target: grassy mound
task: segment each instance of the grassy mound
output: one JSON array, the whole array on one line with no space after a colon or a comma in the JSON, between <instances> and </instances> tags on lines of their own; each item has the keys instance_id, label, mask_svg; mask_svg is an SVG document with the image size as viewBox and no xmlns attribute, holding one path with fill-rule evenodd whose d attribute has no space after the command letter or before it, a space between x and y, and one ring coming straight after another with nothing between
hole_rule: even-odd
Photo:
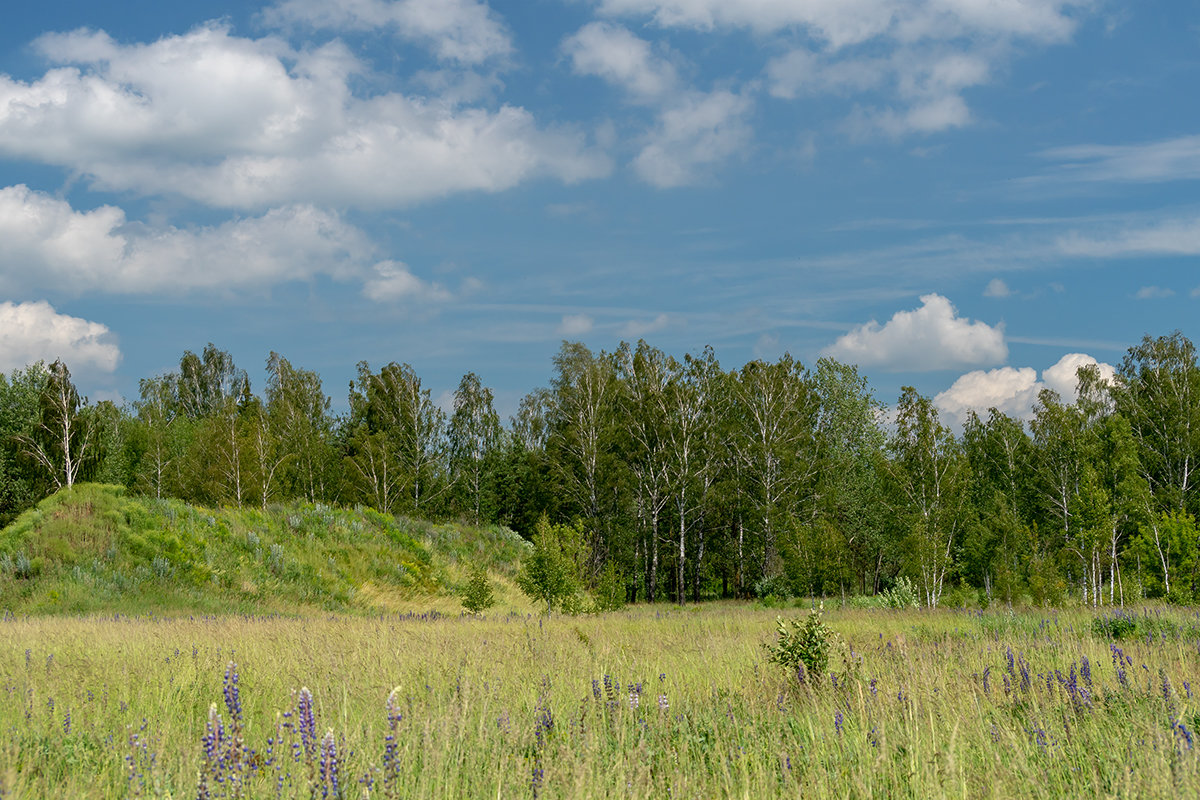
<instances>
[{"instance_id":1,"label":"grassy mound","mask_svg":"<svg viewBox=\"0 0 1200 800\"><path fill-rule=\"evenodd\" d=\"M292 504L261 509L204 509L176 501L130 496L122 487L86 484L52 495L0 532L0 607L15 612L167 611L184 609L205 612L290 612L311 609L395 609L407 601L454 592L461 573L460 559L484 559L503 575L515 569L523 544L518 535L499 528L478 530L388 517L366 508L340 509L322 505Z\"/></svg>"}]
</instances>

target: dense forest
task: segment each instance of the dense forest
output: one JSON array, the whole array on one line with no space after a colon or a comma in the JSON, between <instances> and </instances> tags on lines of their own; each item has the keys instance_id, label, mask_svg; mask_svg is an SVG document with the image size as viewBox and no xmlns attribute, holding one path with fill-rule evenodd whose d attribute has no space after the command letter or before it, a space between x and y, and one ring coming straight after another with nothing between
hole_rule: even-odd
<instances>
[{"instance_id":1,"label":"dense forest","mask_svg":"<svg viewBox=\"0 0 1200 800\"><path fill-rule=\"evenodd\" d=\"M185 351L175 372L141 380L139 399L125 408L80 397L63 362L37 363L0 378L0 524L49 494L82 480L122 484L134 492L206 505L266 506L286 500L368 507L390 514L504 524L529 537L542 516L575 532L585 580L623 579L628 600L696 601L723 596L870 595L908 577L927 605L972 602L1115 604L1150 595L1185 603L1200 599L1200 536L1195 521L1200 444L1200 370L1194 345L1179 332L1131 347L1110 382L1094 367L1079 370L1077 401L1044 390L1028 423L993 410L969 417L960 433L945 425L931 400L906 387L894 408L886 410L854 367L824 358L808 369L789 356L725 371L711 349L678 360L642 342L595 354L581 343L565 342L554 358L551 386L530 392L506 426L494 408L492 394L473 373L463 377L447 415L408 364L358 365L345 415L334 415L320 377L271 352L261 395L228 353L210 344L200 355Z\"/></svg>"}]
</instances>

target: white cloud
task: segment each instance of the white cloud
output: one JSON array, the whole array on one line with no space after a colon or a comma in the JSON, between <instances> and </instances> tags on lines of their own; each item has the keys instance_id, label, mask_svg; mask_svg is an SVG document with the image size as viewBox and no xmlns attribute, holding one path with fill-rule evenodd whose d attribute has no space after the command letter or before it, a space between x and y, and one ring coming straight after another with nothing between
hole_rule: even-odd
<instances>
[{"instance_id":1,"label":"white cloud","mask_svg":"<svg viewBox=\"0 0 1200 800\"><path fill-rule=\"evenodd\" d=\"M1102 362L1086 354L1078 353L1071 353L1065 355L1054 365L1042 372L1042 380L1046 387L1056 392L1065 400L1072 402L1077 398L1077 372L1080 367L1094 365L1098 366L1101 378L1106 381L1111 381L1115 375L1115 369L1112 365Z\"/></svg>"},{"instance_id":2,"label":"white cloud","mask_svg":"<svg viewBox=\"0 0 1200 800\"><path fill-rule=\"evenodd\" d=\"M338 41L310 51L294 52L277 39L239 39L222 26L210 25L148 44L119 45L102 32L85 31L42 37L37 46L51 60L62 65L29 84L0 75L0 155L40 161L74 170L102 189L177 194L217 207L256 208L303 202L364 207L395 207L469 191L498 192L540 175L573 182L607 174L611 164L577 133L540 127L526 109L507 105L494 109L389 93L359 98L350 84L364 68Z\"/></svg>"},{"instance_id":3,"label":"white cloud","mask_svg":"<svg viewBox=\"0 0 1200 800\"><path fill-rule=\"evenodd\" d=\"M746 28L764 34L796 29L819 41L826 48L837 49L858 44L886 35L907 42L928 38L951 39L962 37L1025 37L1042 41L1060 41L1072 35L1076 25L1072 10L1094 4L1088 0L803 0L738 0L597 0L601 12L611 16L649 16L660 26L711 30L719 28Z\"/></svg>"},{"instance_id":4,"label":"white cloud","mask_svg":"<svg viewBox=\"0 0 1200 800\"><path fill-rule=\"evenodd\" d=\"M438 284L425 281L411 273L404 263L393 261L384 261L374 266L374 276L365 282L363 293L365 297L378 302L417 301L438 302L451 298L451 293Z\"/></svg>"},{"instance_id":5,"label":"white cloud","mask_svg":"<svg viewBox=\"0 0 1200 800\"><path fill-rule=\"evenodd\" d=\"M987 410L993 407L1008 415L1023 419L1028 418L1041 386L1037 378L1037 371L1029 367L1015 368L1007 366L987 371L977 370L962 375L948 389L934 396L934 403L940 410L953 416L961 426L972 409L984 417Z\"/></svg>"},{"instance_id":6,"label":"white cloud","mask_svg":"<svg viewBox=\"0 0 1200 800\"><path fill-rule=\"evenodd\" d=\"M1070 40L1081 12L1096 4L1091 0L764 0L596 0L601 13L614 17L650 18L660 26L708 31L749 29L763 37L773 37L788 50L768 63L765 74L771 95L782 98L831 93L846 96L869 96L849 117L847 127L856 135L931 133L970 124L974 119L962 92L985 83L1026 43L1049 44Z\"/></svg>"},{"instance_id":7,"label":"white cloud","mask_svg":"<svg viewBox=\"0 0 1200 800\"><path fill-rule=\"evenodd\" d=\"M1088 144L1048 149L1039 154L1046 159L1062 162L1051 175L1057 179L1065 178L1087 182L1159 182L1200 178L1200 134L1140 144L1128 145L1104 145Z\"/></svg>"},{"instance_id":8,"label":"white cloud","mask_svg":"<svg viewBox=\"0 0 1200 800\"><path fill-rule=\"evenodd\" d=\"M1140 300L1155 299L1165 299L1175 296L1175 291L1169 288L1156 286L1142 286L1135 294L1135 298Z\"/></svg>"},{"instance_id":9,"label":"white cloud","mask_svg":"<svg viewBox=\"0 0 1200 800\"><path fill-rule=\"evenodd\" d=\"M996 298L1005 298L1012 295L1012 291L1002 279L997 278L993 278L987 285L983 293L985 297Z\"/></svg>"},{"instance_id":10,"label":"white cloud","mask_svg":"<svg viewBox=\"0 0 1200 800\"><path fill-rule=\"evenodd\" d=\"M563 42L561 50L570 57L575 74L597 76L625 90L636 100L643 102L658 100L676 88L678 77L674 67L667 59L654 55L650 43L636 36L624 27L604 22L591 22Z\"/></svg>"},{"instance_id":11,"label":"white cloud","mask_svg":"<svg viewBox=\"0 0 1200 800\"><path fill-rule=\"evenodd\" d=\"M620 335L624 338L634 339L643 337L647 334L665 329L670 323L670 315L662 313L649 320L630 320L621 327Z\"/></svg>"},{"instance_id":12,"label":"white cloud","mask_svg":"<svg viewBox=\"0 0 1200 800\"><path fill-rule=\"evenodd\" d=\"M105 325L79 318L60 314L46 301L21 303L0 302L0 372L8 372L40 360L47 361L62 359L72 370L87 369L110 372L115 370L122 356L114 336Z\"/></svg>"},{"instance_id":13,"label":"white cloud","mask_svg":"<svg viewBox=\"0 0 1200 800\"><path fill-rule=\"evenodd\" d=\"M1002 326L993 327L979 321L974 322L958 316L957 311L948 299L938 294L921 296L922 306L914 311L899 311L883 326L873 321L858 327L841 337L823 353L853 365L880 367L888 371L924 371L990 364L1005 361L1008 352Z\"/></svg>"},{"instance_id":14,"label":"white cloud","mask_svg":"<svg viewBox=\"0 0 1200 800\"><path fill-rule=\"evenodd\" d=\"M752 137L752 131L746 119L753 106L748 97L725 90L717 90L710 93L689 93L661 113L657 125L647 136L645 145L633 161L634 170L642 179L660 188L676 187L697 182L703 168L735 156L747 147Z\"/></svg>"},{"instance_id":15,"label":"white cloud","mask_svg":"<svg viewBox=\"0 0 1200 800\"><path fill-rule=\"evenodd\" d=\"M1058 238L1056 245L1060 254L1076 257L1120 257L1130 255L1191 255L1200 254L1200 218L1182 218L1165 220L1151 225L1132 225L1115 233L1087 233L1073 232Z\"/></svg>"},{"instance_id":16,"label":"white cloud","mask_svg":"<svg viewBox=\"0 0 1200 800\"><path fill-rule=\"evenodd\" d=\"M107 205L88 211L76 211L66 202L20 185L0 188L0 289L56 289L76 292L167 293L199 289L222 290L312 278L320 273L344 279L356 276L374 248L363 232L343 222L338 215L308 206L293 206L271 210L262 216L236 219L214 226L189 228L157 227L128 221L121 209Z\"/></svg>"},{"instance_id":17,"label":"white cloud","mask_svg":"<svg viewBox=\"0 0 1200 800\"><path fill-rule=\"evenodd\" d=\"M561 335L571 337L584 335L591 331L594 325L594 319L586 314L569 314L563 316L559 326L558 331Z\"/></svg>"},{"instance_id":18,"label":"white cloud","mask_svg":"<svg viewBox=\"0 0 1200 800\"><path fill-rule=\"evenodd\" d=\"M951 417L961 426L966 420L969 412L974 411L982 417L992 408L1017 419L1027 420L1032 418L1039 393L1044 389L1051 389L1067 402L1074 402L1077 398L1077 371L1081 366L1098 365L1102 380L1111 381L1115 373L1114 367L1083 353L1070 353L1042 372L1040 381L1035 369L1028 367L1015 368L1008 366L986 371L978 370L963 374L947 389L934 397L934 404L944 413Z\"/></svg>"},{"instance_id":19,"label":"white cloud","mask_svg":"<svg viewBox=\"0 0 1200 800\"><path fill-rule=\"evenodd\" d=\"M472 65L512 54L513 46L508 31L488 5L474 0L337 0L284 0L263 12L265 22L274 25L299 24L312 27L340 30L358 30L387 29L404 39L425 44L441 59Z\"/></svg>"}]
</instances>

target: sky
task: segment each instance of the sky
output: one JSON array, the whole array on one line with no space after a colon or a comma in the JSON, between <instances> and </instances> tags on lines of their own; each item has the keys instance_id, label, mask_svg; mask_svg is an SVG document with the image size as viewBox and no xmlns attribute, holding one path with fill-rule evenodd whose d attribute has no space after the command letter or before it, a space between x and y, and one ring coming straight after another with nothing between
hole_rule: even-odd
<instances>
[{"instance_id":1,"label":"sky","mask_svg":"<svg viewBox=\"0 0 1200 800\"><path fill-rule=\"evenodd\" d=\"M950 421L993 406L1026 418L1041 387L1071 395L1075 368L1091 362L1110 370L1141 337L1180 331L1199 341L1200 281L1200 4L1175 0L283 0L276 2L49 0L9 8L0 29L0 371L61 357L90 398L136 401L138 379L175 369L183 352L213 344L232 353L260 391L270 351L320 373L337 410L359 363L409 362L444 407L464 372L477 372L505 416L552 375L552 357L566 338L603 351L640 338L678 357L711 344L725 369L789 353L809 366L825 355L858 365L885 404L907 384L932 397Z\"/></svg>"}]
</instances>

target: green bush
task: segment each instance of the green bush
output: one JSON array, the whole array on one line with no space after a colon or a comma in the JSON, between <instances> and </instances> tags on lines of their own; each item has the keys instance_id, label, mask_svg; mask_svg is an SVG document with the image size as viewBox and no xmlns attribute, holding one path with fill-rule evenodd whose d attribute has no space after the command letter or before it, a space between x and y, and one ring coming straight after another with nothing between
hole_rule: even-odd
<instances>
[{"instance_id":1,"label":"green bush","mask_svg":"<svg viewBox=\"0 0 1200 800\"><path fill-rule=\"evenodd\" d=\"M595 591L593 605L595 612L618 611L625 605L626 597L626 589L624 581L614 564L610 562L602 572Z\"/></svg>"},{"instance_id":2,"label":"green bush","mask_svg":"<svg viewBox=\"0 0 1200 800\"><path fill-rule=\"evenodd\" d=\"M883 602L886 607L894 609L909 608L917 608L920 604L919 595L912 581L905 575L897 579L892 587L882 593Z\"/></svg>"},{"instance_id":3,"label":"green bush","mask_svg":"<svg viewBox=\"0 0 1200 800\"><path fill-rule=\"evenodd\" d=\"M817 681L827 670L830 653L838 636L822 621L822 609L812 609L806 619L786 621L780 617L776 620L777 637L775 643L763 645L769 654L769 661L780 665L797 676L801 682L817 685Z\"/></svg>"},{"instance_id":4,"label":"green bush","mask_svg":"<svg viewBox=\"0 0 1200 800\"><path fill-rule=\"evenodd\" d=\"M1138 633L1138 620L1135 616L1117 611L1109 615L1100 616L1092 620L1092 628L1094 635L1101 638L1116 639L1130 638Z\"/></svg>"},{"instance_id":5,"label":"green bush","mask_svg":"<svg viewBox=\"0 0 1200 800\"><path fill-rule=\"evenodd\" d=\"M473 569L466 585L461 595L462 604L467 611L477 615L490 608L495 604L495 600L492 588L485 569L477 566Z\"/></svg>"}]
</instances>

